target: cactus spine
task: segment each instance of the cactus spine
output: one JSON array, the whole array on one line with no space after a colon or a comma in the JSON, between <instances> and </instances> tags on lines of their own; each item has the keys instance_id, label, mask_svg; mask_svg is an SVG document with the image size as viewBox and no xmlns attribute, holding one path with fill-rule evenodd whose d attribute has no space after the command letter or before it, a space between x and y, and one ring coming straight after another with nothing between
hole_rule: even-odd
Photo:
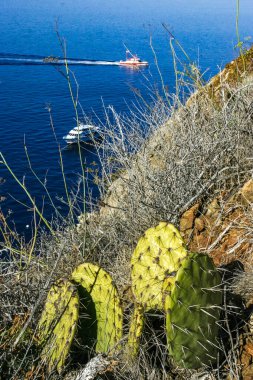
<instances>
[{"instance_id":1,"label":"cactus spine","mask_svg":"<svg viewBox=\"0 0 253 380\"><path fill-rule=\"evenodd\" d=\"M128 339L128 346L127 344L129 354L131 357L135 357L138 353L139 351L140 341L143 330L144 324L144 313L143 306L139 304L136 304L134 308L133 315L131 316L129 332Z\"/></svg>"},{"instance_id":2,"label":"cactus spine","mask_svg":"<svg viewBox=\"0 0 253 380\"><path fill-rule=\"evenodd\" d=\"M157 227L148 229L138 243L131 260L131 267L132 289L137 302L141 303L145 308L145 310L156 309L162 310L163 308L162 292L163 282L166 277L173 277L180 266L180 262L187 254L182 237L176 228L171 224L162 221Z\"/></svg>"},{"instance_id":3,"label":"cactus spine","mask_svg":"<svg viewBox=\"0 0 253 380\"><path fill-rule=\"evenodd\" d=\"M113 283L111 276L101 268L91 263L85 263L78 266L73 272L71 278L75 283L83 287L90 295L95 306L96 320L92 322L97 323L96 352L106 353L114 348L119 342L122 337L123 313L120 303L120 299L116 288Z\"/></svg>"},{"instance_id":4,"label":"cactus spine","mask_svg":"<svg viewBox=\"0 0 253 380\"><path fill-rule=\"evenodd\" d=\"M79 305L79 298L74 286L68 280L60 280L50 288L45 305L38 327L38 337L39 343L43 346L42 355L43 360L47 362L49 371L56 369L60 373L63 367L75 334L77 326Z\"/></svg>"},{"instance_id":5,"label":"cactus spine","mask_svg":"<svg viewBox=\"0 0 253 380\"><path fill-rule=\"evenodd\" d=\"M215 268L211 259L205 255L192 253L182 261L181 266L176 275L174 284L169 284L169 291L165 297L166 327L169 353L174 359L177 364L187 368L198 368L205 365L212 365L217 359L217 354L219 349L217 340L218 334L218 324L222 299L222 295L220 287L221 283L221 278L219 273ZM166 279L164 286L166 290Z\"/></svg>"}]
</instances>

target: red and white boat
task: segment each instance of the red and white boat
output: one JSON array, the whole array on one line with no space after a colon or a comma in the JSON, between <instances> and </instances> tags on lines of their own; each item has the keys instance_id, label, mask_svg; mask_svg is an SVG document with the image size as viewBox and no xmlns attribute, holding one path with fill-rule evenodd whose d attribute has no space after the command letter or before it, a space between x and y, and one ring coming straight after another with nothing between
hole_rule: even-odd
<instances>
[{"instance_id":1,"label":"red and white boat","mask_svg":"<svg viewBox=\"0 0 253 380\"><path fill-rule=\"evenodd\" d=\"M142 61L137 55L133 55L128 49L126 52L126 59L125 61L121 60L119 62L120 65L129 66L134 66L132 67L141 66L148 66L148 62L146 61Z\"/></svg>"}]
</instances>

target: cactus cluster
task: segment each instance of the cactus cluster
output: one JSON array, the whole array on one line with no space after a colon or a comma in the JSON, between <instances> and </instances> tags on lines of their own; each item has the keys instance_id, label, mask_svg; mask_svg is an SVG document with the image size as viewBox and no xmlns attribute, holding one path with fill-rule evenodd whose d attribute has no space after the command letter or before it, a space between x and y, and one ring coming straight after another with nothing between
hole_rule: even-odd
<instances>
[{"instance_id":1,"label":"cactus cluster","mask_svg":"<svg viewBox=\"0 0 253 380\"><path fill-rule=\"evenodd\" d=\"M102 269L93 264L86 263L77 267L72 274L70 280L61 280L54 284L49 291L42 315L39 322L38 331L38 340L42 348L42 359L46 362L49 371L55 369L60 373L63 368L66 358L69 353L76 331L79 332L83 340L83 344L90 344L91 348L95 345L96 352L107 353L115 347L122 337L123 314L118 293L110 275ZM86 316L84 322L79 321L79 307L84 307ZM82 331L78 331L77 325L80 325ZM95 313L91 312L95 309Z\"/></svg>"},{"instance_id":2,"label":"cactus cluster","mask_svg":"<svg viewBox=\"0 0 253 380\"><path fill-rule=\"evenodd\" d=\"M136 304L134 308L133 315L132 313L130 324L128 339L128 351L130 355L130 356L134 357L138 354L141 336L143 331L144 325L144 309L142 305L138 304Z\"/></svg>"},{"instance_id":3,"label":"cactus cluster","mask_svg":"<svg viewBox=\"0 0 253 380\"><path fill-rule=\"evenodd\" d=\"M173 285L169 284L169 291L166 295L164 304L166 316L166 331L169 353L179 365L189 368L198 368L204 365L212 365L217 359L217 354L219 349L217 340L218 334L218 323L220 315L220 307L222 300L222 295L220 289L221 278L219 273L215 268L209 256L192 253L183 261L181 266L176 275Z\"/></svg>"},{"instance_id":4,"label":"cactus cluster","mask_svg":"<svg viewBox=\"0 0 253 380\"><path fill-rule=\"evenodd\" d=\"M132 355L136 355L138 351L140 328L143 329L144 316L139 315L152 309L163 310L166 316L166 333L169 352L177 364L187 368L196 368L206 365L210 365L217 359L218 349L217 337L218 333L218 324L222 299L220 284L221 280L220 274L215 268L211 259L206 255L188 252L178 231L174 226L168 223L162 222L157 227L149 229L139 241L132 257L131 264L132 290L139 305L134 311L130 326L130 333L132 345Z\"/></svg>"},{"instance_id":5,"label":"cactus cluster","mask_svg":"<svg viewBox=\"0 0 253 380\"><path fill-rule=\"evenodd\" d=\"M90 325L97 322L96 347L96 352L107 352L114 348L120 340L122 336L123 318L123 314L118 293L116 288L113 283L111 276L101 268L95 265L88 263L84 263L77 267L72 274L71 279L76 283L82 286L90 295L94 304L96 313L96 321L93 321L91 315L89 315Z\"/></svg>"},{"instance_id":6,"label":"cactus cluster","mask_svg":"<svg viewBox=\"0 0 253 380\"><path fill-rule=\"evenodd\" d=\"M55 367L59 372L63 366L73 340L76 330L78 318L79 302L79 298L75 288L68 280L60 280L50 288L47 298L41 318L38 327L38 333L39 343L43 345L42 357L47 363L50 371Z\"/></svg>"},{"instance_id":7,"label":"cactus cluster","mask_svg":"<svg viewBox=\"0 0 253 380\"><path fill-rule=\"evenodd\" d=\"M157 227L148 229L145 233L143 237L141 237L131 258L131 269L132 289L137 301L143 305L146 310L154 309L163 310L162 293L163 282L165 278L174 277L175 271L179 268L181 260L187 256L187 251L184 245L183 239L177 229L171 224L162 221Z\"/></svg>"},{"instance_id":8,"label":"cactus cluster","mask_svg":"<svg viewBox=\"0 0 253 380\"><path fill-rule=\"evenodd\" d=\"M217 339L218 335L219 310L222 301L221 286L221 277L210 258L206 255L188 252L180 234L174 226L162 221L157 227L148 229L144 235L139 241L131 259L131 268L132 290L135 300L135 305L130 321L127 345L127 351L133 358L138 354L141 337L143 332L146 312L150 310L158 310L163 311L166 319L166 331L168 352L177 364L185 368L198 368L204 366L212 365L217 358L219 348ZM111 277L105 270L91 263L85 263L78 266L71 275L69 280L61 280L50 289L44 309L39 324L39 341L43 345L42 356L48 364L49 371L56 368L59 373L62 369L77 330L84 344L95 348L95 352L110 353L117 348L122 348L121 340L123 332L123 313L119 295ZM79 319L79 311L83 308L86 316L84 321Z\"/></svg>"}]
</instances>

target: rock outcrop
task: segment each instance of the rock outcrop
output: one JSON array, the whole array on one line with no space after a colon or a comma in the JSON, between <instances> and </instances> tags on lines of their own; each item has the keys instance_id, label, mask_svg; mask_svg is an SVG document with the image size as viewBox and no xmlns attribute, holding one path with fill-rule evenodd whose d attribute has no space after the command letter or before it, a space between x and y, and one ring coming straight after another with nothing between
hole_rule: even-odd
<instances>
[{"instance_id":1,"label":"rock outcrop","mask_svg":"<svg viewBox=\"0 0 253 380\"><path fill-rule=\"evenodd\" d=\"M244 265L245 269L250 269L253 265L253 230L252 226L253 214L253 180L251 179L241 188L232 195L226 192L223 193L218 197L212 200L205 208L205 210L201 210L201 204L199 203L193 206L183 214L180 220L180 230L192 251L203 252L208 252L212 257L217 266L228 264L235 260L240 260Z\"/></svg>"},{"instance_id":2,"label":"rock outcrop","mask_svg":"<svg viewBox=\"0 0 253 380\"><path fill-rule=\"evenodd\" d=\"M203 98L207 97L211 99L218 108L221 102L222 98L228 100L232 96L231 89L236 87L246 78L253 75L253 45L249 50L245 51L236 59L226 64L223 70L212 78L206 85L201 88L188 99L186 105L189 106L197 99L201 103L203 102Z\"/></svg>"}]
</instances>

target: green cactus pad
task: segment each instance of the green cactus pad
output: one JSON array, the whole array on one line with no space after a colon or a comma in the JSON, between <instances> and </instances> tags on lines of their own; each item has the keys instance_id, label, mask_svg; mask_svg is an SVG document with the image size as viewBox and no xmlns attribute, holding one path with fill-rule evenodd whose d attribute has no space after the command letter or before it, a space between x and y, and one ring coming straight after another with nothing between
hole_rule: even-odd
<instances>
[{"instance_id":1,"label":"green cactus pad","mask_svg":"<svg viewBox=\"0 0 253 380\"><path fill-rule=\"evenodd\" d=\"M146 310L155 309L163 310L162 289L164 279L168 277L174 277L180 265L181 260L187 256L187 252L184 246L183 240L178 230L171 224L162 221L157 227L148 229L138 243L131 260L131 273L133 294L135 295L136 300L144 305Z\"/></svg>"},{"instance_id":2,"label":"green cactus pad","mask_svg":"<svg viewBox=\"0 0 253 380\"><path fill-rule=\"evenodd\" d=\"M78 318L79 302L79 297L73 284L65 280L61 280L54 284L49 291L41 318L38 325L38 342L43 346L42 355L43 360L47 363L48 369L50 372L55 369L60 373L63 367L71 346L76 330Z\"/></svg>"},{"instance_id":3,"label":"green cactus pad","mask_svg":"<svg viewBox=\"0 0 253 380\"><path fill-rule=\"evenodd\" d=\"M129 331L128 342L128 352L131 357L135 357L138 354L139 350L140 340L142 333L144 325L144 309L142 305L138 304L136 304L131 318Z\"/></svg>"},{"instance_id":4,"label":"green cactus pad","mask_svg":"<svg viewBox=\"0 0 253 380\"><path fill-rule=\"evenodd\" d=\"M96 339L96 352L106 353L114 348L118 343L122 337L123 313L120 303L120 299L116 288L113 283L111 276L102 269L95 265L90 263L85 263L78 266L72 273L71 279L85 289L89 294L95 306L95 316L88 313L90 312L88 307L86 311L90 322L87 321L87 328L89 323L91 327L96 325L96 336L93 338Z\"/></svg>"},{"instance_id":5,"label":"green cactus pad","mask_svg":"<svg viewBox=\"0 0 253 380\"><path fill-rule=\"evenodd\" d=\"M206 255L192 253L182 261L181 266L177 273L174 284L169 284L169 291L165 298L166 326L168 347L170 355L174 358L175 362L185 368L198 368L211 365L216 362L219 349L218 344L218 323L220 316L220 307L222 302L221 281L221 277L219 273L215 268L211 258Z\"/></svg>"}]
</instances>

